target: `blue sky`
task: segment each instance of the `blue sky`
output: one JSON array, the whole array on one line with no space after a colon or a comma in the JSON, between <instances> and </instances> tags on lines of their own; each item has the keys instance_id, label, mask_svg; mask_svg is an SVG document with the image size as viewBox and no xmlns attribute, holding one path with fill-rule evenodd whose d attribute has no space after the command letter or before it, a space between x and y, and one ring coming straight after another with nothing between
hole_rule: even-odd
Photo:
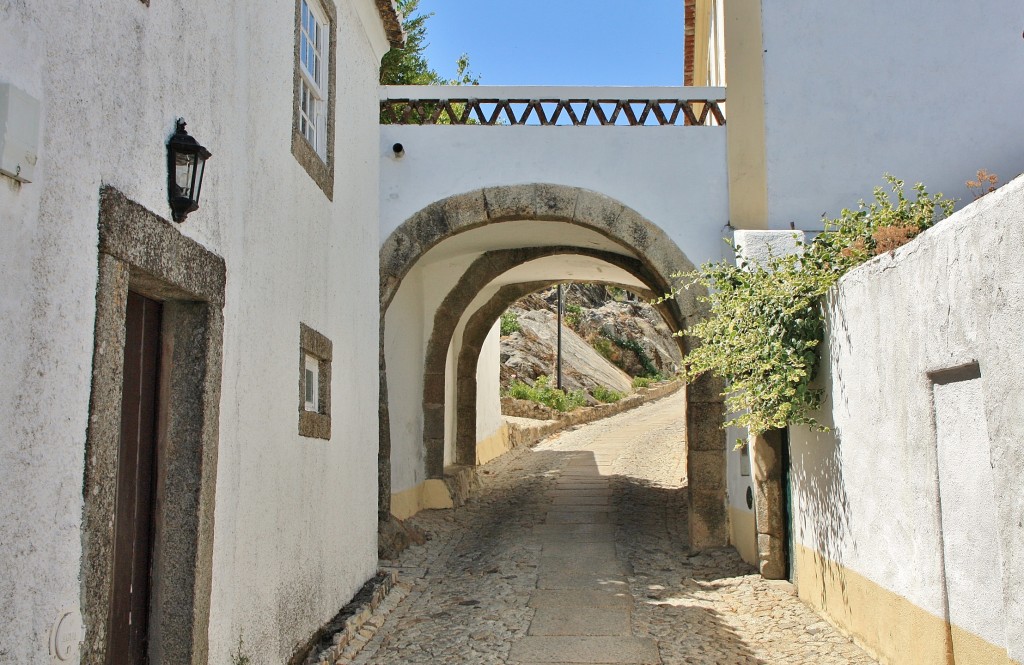
<instances>
[{"instance_id":1,"label":"blue sky","mask_svg":"<svg viewBox=\"0 0 1024 665\"><path fill-rule=\"evenodd\" d=\"M432 67L445 77L454 76L456 60L462 52L469 53L471 70L480 76L482 85L682 85L683 53L683 0L475 0L421 0L420 11L435 13L427 22L428 45L426 56Z\"/></svg>"}]
</instances>

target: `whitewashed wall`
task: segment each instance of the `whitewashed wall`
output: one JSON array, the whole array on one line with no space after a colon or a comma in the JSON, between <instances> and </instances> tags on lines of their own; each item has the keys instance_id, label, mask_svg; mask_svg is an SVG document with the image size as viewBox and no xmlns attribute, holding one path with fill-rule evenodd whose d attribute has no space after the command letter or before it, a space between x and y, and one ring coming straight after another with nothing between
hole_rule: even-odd
<instances>
[{"instance_id":1,"label":"whitewashed wall","mask_svg":"<svg viewBox=\"0 0 1024 665\"><path fill-rule=\"evenodd\" d=\"M1024 155L1019 138L1024 134L1024 88L1019 81L1024 68L1024 4L1016 0L994 0L978 6L951 1L891 3L884 0L849 2L810 2L806 0L762 0L765 113L769 228L818 228L822 212L831 216L867 197L886 171L910 183L923 182L932 190L971 201L964 182L982 168L998 174L1004 184L1024 171Z\"/></svg>"},{"instance_id":2,"label":"whitewashed wall","mask_svg":"<svg viewBox=\"0 0 1024 665\"><path fill-rule=\"evenodd\" d=\"M246 2L120 2L101 0L83 11L78 2L4 4L0 9L0 77L42 100L41 147L35 182L19 187L0 177L0 219L6 235L0 249L0 317L5 323L0 332L0 559L6 563L0 578L0 661L45 662L49 627L61 609L78 609L80 580L83 451L88 412L97 272L97 216L100 185L112 185L157 214L168 217L165 143L178 116L185 116L189 131L213 151L203 188L202 208L176 229L224 257L227 265L223 383L210 634L210 662L227 662L241 634L253 663L278 663L347 602L376 566L376 393L378 197L377 62L386 40L371 0L338 0L337 162L334 204L329 202L291 155L294 2L274 3L255 10ZM330 337L334 344L333 402L334 438L328 442L297 437L296 382L300 320Z\"/></svg>"},{"instance_id":3,"label":"whitewashed wall","mask_svg":"<svg viewBox=\"0 0 1024 665\"><path fill-rule=\"evenodd\" d=\"M581 187L604 194L632 208L664 230L694 263L721 255L722 230L728 222L724 127L646 127L404 126L389 125L381 128L381 152L390 154L393 143L403 143L406 155L400 159L388 158L381 162L381 241L414 213L441 198L491 186L536 183L547 183Z\"/></svg>"},{"instance_id":4,"label":"whitewashed wall","mask_svg":"<svg viewBox=\"0 0 1024 665\"><path fill-rule=\"evenodd\" d=\"M497 320L482 344L477 366L477 440L481 441L498 433L503 423L502 419L500 399L500 320Z\"/></svg>"},{"instance_id":5,"label":"whitewashed wall","mask_svg":"<svg viewBox=\"0 0 1024 665\"><path fill-rule=\"evenodd\" d=\"M1019 268L1019 250L1024 244L1024 177L968 207L894 253L877 258L843 278L832 296L823 383L830 397L824 416L833 433L812 433L801 427L792 430L792 473L796 544L841 567L828 575L828 601L816 588L806 591L808 600L853 617L855 632L870 626L871 616L906 602L941 620L945 619L944 589L948 589L953 624L1009 651L1012 661L1024 662L1024 533L1024 491L1019 436L1024 426L1024 279ZM887 626L857 636L885 654L888 638L920 632L911 608ZM977 361L981 380L935 387L928 373ZM797 581L803 595L821 569L805 559ZM914 662L910 643L905 654L893 662Z\"/></svg>"}]
</instances>

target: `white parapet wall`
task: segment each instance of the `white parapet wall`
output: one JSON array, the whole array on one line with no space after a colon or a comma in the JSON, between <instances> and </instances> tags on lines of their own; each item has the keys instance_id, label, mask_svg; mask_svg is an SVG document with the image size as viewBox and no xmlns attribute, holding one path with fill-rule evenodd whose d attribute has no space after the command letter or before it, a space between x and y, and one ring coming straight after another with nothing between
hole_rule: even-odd
<instances>
[{"instance_id":1,"label":"white parapet wall","mask_svg":"<svg viewBox=\"0 0 1024 665\"><path fill-rule=\"evenodd\" d=\"M878 257L844 277L828 299L828 342L820 377L830 399L821 413L830 433L792 427L791 440L796 579L801 598L821 610L885 662L922 665L945 661L950 649L957 662L1024 662L1024 492L1020 434L1024 426L1024 281L1019 265L1024 239L1024 178L1020 178L974 203L896 251Z\"/></svg>"}]
</instances>

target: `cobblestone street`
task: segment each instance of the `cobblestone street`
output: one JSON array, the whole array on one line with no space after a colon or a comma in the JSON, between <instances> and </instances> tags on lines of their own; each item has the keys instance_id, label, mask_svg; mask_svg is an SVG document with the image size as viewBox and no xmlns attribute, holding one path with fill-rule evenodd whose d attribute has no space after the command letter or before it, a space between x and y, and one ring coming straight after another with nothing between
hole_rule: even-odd
<instances>
[{"instance_id":1,"label":"cobblestone street","mask_svg":"<svg viewBox=\"0 0 1024 665\"><path fill-rule=\"evenodd\" d=\"M549 438L532 449L519 449L483 468L483 488L466 507L453 511L427 511L410 520L430 536L427 545L406 550L394 564L401 579L370 623L377 630L353 662L393 665L411 663L641 663L738 665L743 663L838 664L875 662L797 599L790 585L764 581L729 548L687 557L684 426L680 393L644 407Z\"/></svg>"}]
</instances>

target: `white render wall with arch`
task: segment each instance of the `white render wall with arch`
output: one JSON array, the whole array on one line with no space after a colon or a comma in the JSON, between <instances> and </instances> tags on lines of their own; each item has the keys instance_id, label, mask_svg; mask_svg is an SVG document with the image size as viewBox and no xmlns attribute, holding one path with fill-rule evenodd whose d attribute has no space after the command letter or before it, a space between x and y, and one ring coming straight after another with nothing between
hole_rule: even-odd
<instances>
[{"instance_id":1,"label":"white render wall with arch","mask_svg":"<svg viewBox=\"0 0 1024 665\"><path fill-rule=\"evenodd\" d=\"M381 132L381 241L419 210L447 197L486 187L540 183L579 187L603 194L632 209L663 230L693 263L721 258L728 217L725 127L644 127L412 126L385 125ZM392 494L410 490L426 480L423 451L422 406L424 359L437 307L473 260L489 249L578 243L630 255L630 251L593 232L567 223L535 222L504 222L464 233L473 239L463 241L457 236L426 253L403 281L386 315L385 331L392 449ZM557 280L567 270L543 264L517 272L516 281ZM447 407L451 416L456 390L451 380L460 335L457 331L449 354ZM480 359L478 386L497 385L498 365ZM480 88L473 90L479 96L515 96L513 88ZM478 307L498 288L498 280L475 301ZM495 419L478 420L480 431L493 427ZM391 147L401 142L405 154L396 158ZM460 331L475 308L470 306L459 325ZM447 438L451 438L453 424L449 416ZM668 98L684 89L668 89ZM445 251L446 243L457 243L452 251Z\"/></svg>"}]
</instances>

